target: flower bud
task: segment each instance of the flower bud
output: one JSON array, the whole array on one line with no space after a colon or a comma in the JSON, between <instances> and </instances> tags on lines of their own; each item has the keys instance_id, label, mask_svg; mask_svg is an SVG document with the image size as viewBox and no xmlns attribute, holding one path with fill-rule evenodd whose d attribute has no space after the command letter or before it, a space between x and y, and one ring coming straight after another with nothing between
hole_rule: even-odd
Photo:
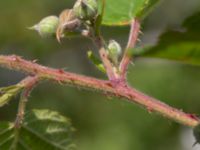
<instances>
[{"instance_id":1,"label":"flower bud","mask_svg":"<svg viewBox=\"0 0 200 150\"><path fill-rule=\"evenodd\" d=\"M77 1L74 6L73 9L74 12L77 17L78 18L82 20L90 20L94 19L97 15L98 11L98 5L96 0L77 0Z\"/></svg>"},{"instance_id":2,"label":"flower bud","mask_svg":"<svg viewBox=\"0 0 200 150\"><path fill-rule=\"evenodd\" d=\"M50 16L43 18L39 23L28 29L32 29L35 30L43 37L51 37L55 36L56 31L59 23L59 20L57 16Z\"/></svg>"},{"instance_id":3,"label":"flower bud","mask_svg":"<svg viewBox=\"0 0 200 150\"><path fill-rule=\"evenodd\" d=\"M121 55L121 46L118 44L120 43L118 43L114 40L110 40L109 42L108 49L108 53L109 57L114 64L117 65L118 63L119 56Z\"/></svg>"}]
</instances>

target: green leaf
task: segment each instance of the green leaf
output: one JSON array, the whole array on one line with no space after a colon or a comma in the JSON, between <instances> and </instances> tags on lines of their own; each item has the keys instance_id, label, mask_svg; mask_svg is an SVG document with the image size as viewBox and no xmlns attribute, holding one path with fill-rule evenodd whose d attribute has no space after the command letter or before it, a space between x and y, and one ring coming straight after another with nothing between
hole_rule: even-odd
<instances>
[{"instance_id":1,"label":"green leaf","mask_svg":"<svg viewBox=\"0 0 200 150\"><path fill-rule=\"evenodd\" d=\"M141 19L145 17L156 3L160 1L158 0L106 0L105 9L105 13L103 17L103 24L106 25L125 25L129 24L132 19L138 17L136 18L141 18ZM101 0L100 1L100 3L101 3Z\"/></svg>"},{"instance_id":2,"label":"green leaf","mask_svg":"<svg viewBox=\"0 0 200 150\"><path fill-rule=\"evenodd\" d=\"M87 54L87 55L89 59L97 68L99 70L104 73L106 73L106 71L100 59L94 55L92 51L88 51Z\"/></svg>"},{"instance_id":3,"label":"green leaf","mask_svg":"<svg viewBox=\"0 0 200 150\"><path fill-rule=\"evenodd\" d=\"M34 110L30 113L28 113L21 128L19 129L15 129L13 123L3 122L0 123L0 149L5 150L46 150L70 150L74 148L74 145L73 145L71 140L72 134L74 130L71 125L70 120L68 119L56 112L48 110Z\"/></svg>"},{"instance_id":4,"label":"green leaf","mask_svg":"<svg viewBox=\"0 0 200 150\"><path fill-rule=\"evenodd\" d=\"M4 106L6 104L15 96L23 89L23 86L17 84L17 85L10 86L6 87L0 88L0 107Z\"/></svg>"},{"instance_id":5,"label":"green leaf","mask_svg":"<svg viewBox=\"0 0 200 150\"><path fill-rule=\"evenodd\" d=\"M98 35L100 34L100 30L103 19L104 14L105 10L105 0L102 0L101 6L101 10L99 10L99 12L97 13L99 13L95 21L95 34Z\"/></svg>"},{"instance_id":6,"label":"green leaf","mask_svg":"<svg viewBox=\"0 0 200 150\"><path fill-rule=\"evenodd\" d=\"M153 47L138 50L139 53L137 53L137 54L149 57L153 57L164 58L173 60L177 60L186 63L191 64L200 65L200 35L200 12L186 19L182 26L182 29L178 31L169 30L160 36L160 39L157 45Z\"/></svg>"}]
</instances>

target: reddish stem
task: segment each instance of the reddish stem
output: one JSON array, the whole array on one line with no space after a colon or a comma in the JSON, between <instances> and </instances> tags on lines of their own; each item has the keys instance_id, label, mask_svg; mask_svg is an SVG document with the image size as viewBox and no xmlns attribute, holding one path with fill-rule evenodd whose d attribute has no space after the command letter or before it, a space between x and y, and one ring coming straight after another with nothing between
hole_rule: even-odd
<instances>
[{"instance_id":1,"label":"reddish stem","mask_svg":"<svg viewBox=\"0 0 200 150\"><path fill-rule=\"evenodd\" d=\"M29 76L28 77L21 81L19 84L24 87L24 89L21 95L20 101L19 102L18 111L15 123L15 128L19 129L21 127L24 117L25 112L26 104L28 100L29 95L31 91L38 82L39 80L37 76L32 76L34 77Z\"/></svg>"},{"instance_id":2,"label":"reddish stem","mask_svg":"<svg viewBox=\"0 0 200 150\"><path fill-rule=\"evenodd\" d=\"M106 70L106 73L110 81L115 80L117 75L115 75L115 73L113 69L113 67L109 59L108 60L108 55L105 49L103 48L102 47L99 51L99 54Z\"/></svg>"},{"instance_id":3,"label":"reddish stem","mask_svg":"<svg viewBox=\"0 0 200 150\"><path fill-rule=\"evenodd\" d=\"M126 74L128 67L129 63L130 64L132 56L129 51L130 51L130 49L134 48L137 41L138 36L139 34L140 28L140 24L139 20L135 19L133 21L132 19L131 26L129 35L129 39L127 44L126 49L123 56L122 60L120 64L120 68L121 76L122 80L125 80L126 78Z\"/></svg>"},{"instance_id":4,"label":"reddish stem","mask_svg":"<svg viewBox=\"0 0 200 150\"><path fill-rule=\"evenodd\" d=\"M94 43L98 48L99 50L99 54L105 68L107 76L108 76L109 80L115 80L117 76L114 71L113 68L113 66L110 60L109 59L107 51L106 53L105 44L103 38L99 35L95 35L91 38Z\"/></svg>"},{"instance_id":5,"label":"reddish stem","mask_svg":"<svg viewBox=\"0 0 200 150\"><path fill-rule=\"evenodd\" d=\"M125 98L129 100L130 102L134 102L141 105L145 107L149 110L157 112L168 118L169 118L175 121L188 126L194 127L199 124L199 119L195 117L191 117L191 115L183 112L182 111L172 107L168 106L168 105L161 102L140 92L135 89L130 87L123 82L120 82L116 84L114 84L110 81L100 80L90 77L79 75L72 73L66 72L59 69L54 69L50 68L37 64L33 62L27 61L17 56L4 56L0 55L0 66L1 66L15 70L21 71L32 75L37 75L38 79L42 80L45 79L54 80L59 82L60 83L67 83L76 86L86 87L91 90L95 89L104 93L106 92L113 95L113 96Z\"/></svg>"}]
</instances>

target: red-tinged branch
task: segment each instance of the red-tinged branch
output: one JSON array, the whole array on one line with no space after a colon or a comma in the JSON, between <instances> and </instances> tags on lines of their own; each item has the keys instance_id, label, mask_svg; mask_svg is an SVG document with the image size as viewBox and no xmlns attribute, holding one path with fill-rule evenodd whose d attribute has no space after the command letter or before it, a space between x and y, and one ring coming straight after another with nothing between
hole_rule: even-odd
<instances>
[{"instance_id":1,"label":"red-tinged branch","mask_svg":"<svg viewBox=\"0 0 200 150\"><path fill-rule=\"evenodd\" d=\"M79 75L72 73L66 72L61 69L54 69L40 65L36 63L29 61L27 61L18 56L13 55L11 56L4 56L0 55L0 66L2 66L8 68L12 70L20 71L26 73L27 73L30 75L38 75L36 76L42 80L48 79L51 80L55 80L61 83L66 83L79 86L91 88L95 89L95 88L99 89L103 89L105 88L105 84L109 82L105 81L104 81L89 77L83 76L84 75Z\"/></svg>"},{"instance_id":2,"label":"red-tinged branch","mask_svg":"<svg viewBox=\"0 0 200 150\"><path fill-rule=\"evenodd\" d=\"M105 49L103 47L99 50L99 54L106 70L106 74L108 75L109 80L111 80L111 81L116 79L117 75L115 73L113 69L113 67L109 59L108 60L108 55Z\"/></svg>"},{"instance_id":3,"label":"red-tinged branch","mask_svg":"<svg viewBox=\"0 0 200 150\"><path fill-rule=\"evenodd\" d=\"M106 53L105 44L103 38L102 39L101 35L93 35L93 37L91 39L98 48L99 50L99 54L102 62L105 68L107 76L108 76L109 80L114 80L118 77L117 76L114 71L113 68L111 61L109 59L107 51Z\"/></svg>"},{"instance_id":4,"label":"red-tinged branch","mask_svg":"<svg viewBox=\"0 0 200 150\"><path fill-rule=\"evenodd\" d=\"M26 106L27 100L28 102L28 97L31 91L35 85L39 82L39 78L36 76L29 76L27 77L19 83L20 85L24 87L24 88L21 94L21 97L19 102L18 111L14 126L15 128L14 133L15 131L14 141L12 142L11 149L16 149L18 143L20 131L23 121L25 113Z\"/></svg>"},{"instance_id":5,"label":"red-tinged branch","mask_svg":"<svg viewBox=\"0 0 200 150\"><path fill-rule=\"evenodd\" d=\"M156 99L146 95L139 91L131 87L126 86L124 87L119 87L119 89L118 93L122 95L120 96L127 98L130 102L134 102L139 104L145 107L148 111L153 112L157 112L161 114L163 116L173 120L187 126L194 127L199 124L199 120L200 121L195 115L191 114L184 113L183 111L179 110L168 105Z\"/></svg>"},{"instance_id":6,"label":"red-tinged branch","mask_svg":"<svg viewBox=\"0 0 200 150\"><path fill-rule=\"evenodd\" d=\"M114 96L128 99L128 101L136 103L141 105L148 109L148 110L157 112L166 117L182 124L192 127L194 127L199 124L199 120L195 117L190 114L185 113L179 110L169 106L159 101L140 92L135 89L130 87L125 84L119 83L113 83L112 81L108 81L96 79L91 77L87 77L82 75L78 75L73 73L66 72L62 70L58 69L54 69L50 68L37 64L33 62L27 61L17 56L4 56L0 55L0 66L27 73L31 75L37 75L37 77L41 80L46 79L58 81L62 83L65 83L73 85L87 88L91 90L95 89L104 93L108 93L113 95Z\"/></svg>"},{"instance_id":7,"label":"red-tinged branch","mask_svg":"<svg viewBox=\"0 0 200 150\"><path fill-rule=\"evenodd\" d=\"M129 53L130 49L134 48L137 41L140 30L140 24L139 20L135 19L133 20L132 20L130 29L129 38L126 48L126 49L122 58L122 60L120 64L120 68L121 76L122 80L125 80L126 76L127 68L128 70L128 65L130 64L132 56L133 55Z\"/></svg>"},{"instance_id":8,"label":"red-tinged branch","mask_svg":"<svg viewBox=\"0 0 200 150\"><path fill-rule=\"evenodd\" d=\"M24 89L21 95L21 97L19 103L17 116L15 122L15 128L19 129L21 127L24 117L25 112L26 104L28 100L29 95L31 91L34 87L39 82L39 78L36 76L29 76L27 77L18 84L22 85L24 88Z\"/></svg>"}]
</instances>

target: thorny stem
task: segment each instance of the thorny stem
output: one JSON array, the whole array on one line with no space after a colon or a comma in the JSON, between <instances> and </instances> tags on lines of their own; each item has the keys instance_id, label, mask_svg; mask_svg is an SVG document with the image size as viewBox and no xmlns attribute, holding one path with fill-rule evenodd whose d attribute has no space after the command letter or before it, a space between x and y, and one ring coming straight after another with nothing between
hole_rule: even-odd
<instances>
[{"instance_id":1,"label":"thorny stem","mask_svg":"<svg viewBox=\"0 0 200 150\"><path fill-rule=\"evenodd\" d=\"M22 124L24 117L25 112L26 104L28 100L29 95L34 86L36 85L39 80L38 80L37 76L32 76L34 77L29 76L27 77L19 83L20 85L24 87L24 89L21 95L19 103L17 116L15 122L14 126L15 128L14 132L15 132L14 140L13 140L10 150L16 150L17 143L19 138L19 135Z\"/></svg>"},{"instance_id":2,"label":"thorny stem","mask_svg":"<svg viewBox=\"0 0 200 150\"><path fill-rule=\"evenodd\" d=\"M108 60L108 55L105 49L102 47L101 49L100 47L99 54L106 70L106 72L110 81L112 81L116 79L117 77L117 76L114 71L113 68L113 67L109 59Z\"/></svg>"},{"instance_id":3,"label":"thorny stem","mask_svg":"<svg viewBox=\"0 0 200 150\"><path fill-rule=\"evenodd\" d=\"M110 60L109 59L108 52L107 54L106 48L106 44L103 38L100 33L100 31L97 33L92 27L90 31L91 33L90 38L93 42L95 46L96 45L99 51L99 54L105 68L107 76L108 76L109 80L115 80L117 78L117 74L115 72L113 68L113 66Z\"/></svg>"},{"instance_id":4,"label":"thorny stem","mask_svg":"<svg viewBox=\"0 0 200 150\"><path fill-rule=\"evenodd\" d=\"M28 100L29 95L34 86L38 83L39 80L37 76L29 76L27 77L18 84L21 84L24 88L24 89L22 93L21 94L20 100L19 102L18 111L15 123L15 128L20 128L24 117L25 112L26 104Z\"/></svg>"},{"instance_id":5,"label":"thorny stem","mask_svg":"<svg viewBox=\"0 0 200 150\"><path fill-rule=\"evenodd\" d=\"M120 69L122 81L123 79L125 82L126 78L126 74L128 67L129 63L130 64L132 56L132 54L130 54L130 49L134 48L137 41L140 30L140 21L137 19L133 19L131 23L131 24L128 43L127 44L126 49L122 58L122 60L120 64Z\"/></svg>"},{"instance_id":6,"label":"thorny stem","mask_svg":"<svg viewBox=\"0 0 200 150\"><path fill-rule=\"evenodd\" d=\"M102 35L101 36L100 26L96 25L96 20L97 22L98 15L97 18L93 18L95 19L90 21L90 25L86 25L88 29L89 34L83 35L84 36L91 39L94 44L98 49L99 55L103 64L104 67L106 71L106 74L109 80L112 81L116 81L118 77L118 75L114 69L113 65L109 58L107 50L107 46L105 41ZM105 0L103 0L102 3L102 8L101 20L102 22L102 18L104 13L105 4Z\"/></svg>"},{"instance_id":7,"label":"thorny stem","mask_svg":"<svg viewBox=\"0 0 200 150\"><path fill-rule=\"evenodd\" d=\"M96 79L91 77L87 77L82 75L78 75L73 73L66 72L60 69L55 69L46 67L35 63L30 61L27 61L19 57L14 55L10 56L6 56L0 55L0 66L19 71L24 72L31 75L36 75L40 81L41 80L45 79L57 81L60 83L70 84L72 85L86 88L90 90L94 90L95 89L103 93L108 93L116 97L120 97L123 98L128 99L128 101L136 103L141 105L146 108L150 111L154 111L157 112L166 117L187 126L194 127L198 125L199 123L199 119L193 115L182 112L182 111L175 108L171 107L164 103L158 100L148 96L137 90L128 86L126 83L119 83L113 84L113 81L108 81Z\"/></svg>"}]
</instances>

